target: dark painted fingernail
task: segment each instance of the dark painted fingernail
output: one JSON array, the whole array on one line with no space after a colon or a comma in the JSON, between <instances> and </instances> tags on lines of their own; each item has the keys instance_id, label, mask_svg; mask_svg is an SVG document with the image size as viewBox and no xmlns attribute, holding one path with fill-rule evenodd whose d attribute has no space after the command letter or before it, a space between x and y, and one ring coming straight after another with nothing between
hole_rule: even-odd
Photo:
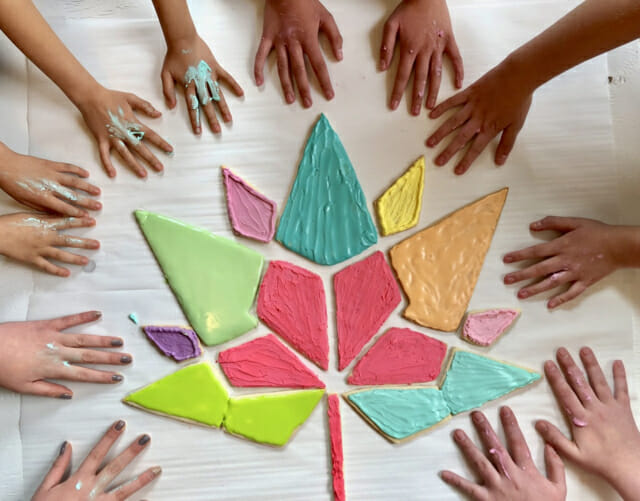
<instances>
[{"instance_id":1,"label":"dark painted fingernail","mask_svg":"<svg viewBox=\"0 0 640 501\"><path fill-rule=\"evenodd\" d=\"M95 318L101 318L103 314L101 313L103 312L97 311L95 313Z\"/></svg>"},{"instance_id":2,"label":"dark painted fingernail","mask_svg":"<svg viewBox=\"0 0 640 501\"><path fill-rule=\"evenodd\" d=\"M66 449L68 441L64 441L61 446L59 452L59 456L62 456L64 453Z\"/></svg>"},{"instance_id":3,"label":"dark painted fingernail","mask_svg":"<svg viewBox=\"0 0 640 501\"><path fill-rule=\"evenodd\" d=\"M132 359L130 356L124 355L126 356L122 356L120 360L122 364L127 364L131 363Z\"/></svg>"},{"instance_id":4,"label":"dark painted fingernail","mask_svg":"<svg viewBox=\"0 0 640 501\"><path fill-rule=\"evenodd\" d=\"M112 381L116 382L120 382L123 381L124 377L122 375L116 374L112 376Z\"/></svg>"},{"instance_id":5,"label":"dark painted fingernail","mask_svg":"<svg viewBox=\"0 0 640 501\"><path fill-rule=\"evenodd\" d=\"M68 393L64 393L58 396L59 399L69 400L72 399L72 395Z\"/></svg>"},{"instance_id":6,"label":"dark painted fingernail","mask_svg":"<svg viewBox=\"0 0 640 501\"><path fill-rule=\"evenodd\" d=\"M120 420L115 424L114 428L118 431L122 430L123 429L125 425L125 421L121 420Z\"/></svg>"},{"instance_id":7,"label":"dark painted fingernail","mask_svg":"<svg viewBox=\"0 0 640 501\"><path fill-rule=\"evenodd\" d=\"M112 339L110 345L116 347L123 346L123 341L119 339Z\"/></svg>"},{"instance_id":8,"label":"dark painted fingernail","mask_svg":"<svg viewBox=\"0 0 640 501\"><path fill-rule=\"evenodd\" d=\"M145 434L138 440L138 444L143 446L147 444L150 440L150 436L146 434Z\"/></svg>"}]
</instances>

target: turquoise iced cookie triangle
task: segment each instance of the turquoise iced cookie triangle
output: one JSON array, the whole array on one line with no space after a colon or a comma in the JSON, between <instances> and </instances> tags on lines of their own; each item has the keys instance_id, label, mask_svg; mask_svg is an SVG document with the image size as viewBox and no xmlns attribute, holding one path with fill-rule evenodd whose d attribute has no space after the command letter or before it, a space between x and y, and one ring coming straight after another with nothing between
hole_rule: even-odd
<instances>
[{"instance_id":1,"label":"turquoise iced cookie triangle","mask_svg":"<svg viewBox=\"0 0 640 501\"><path fill-rule=\"evenodd\" d=\"M321 115L315 126L307 143L293 187L279 224L276 239L289 249L319 264L332 265L346 260L360 253L377 242L377 232L369 212L364 194L350 160L338 136L325 116Z\"/></svg>"},{"instance_id":2,"label":"turquoise iced cookie triangle","mask_svg":"<svg viewBox=\"0 0 640 501\"><path fill-rule=\"evenodd\" d=\"M204 229L188 225L180 221L139 209L135 214L139 224L169 284L194 330L206 345L217 345L244 334L257 325L258 319L250 313L256 294L263 264L263 256L228 239L215 235Z\"/></svg>"},{"instance_id":3,"label":"turquoise iced cookie triangle","mask_svg":"<svg viewBox=\"0 0 640 501\"><path fill-rule=\"evenodd\" d=\"M535 372L473 353L456 349L453 353L451 362L442 387L442 393L453 415L479 407L488 402L503 396L513 391L526 386L540 379L540 375Z\"/></svg>"}]
</instances>

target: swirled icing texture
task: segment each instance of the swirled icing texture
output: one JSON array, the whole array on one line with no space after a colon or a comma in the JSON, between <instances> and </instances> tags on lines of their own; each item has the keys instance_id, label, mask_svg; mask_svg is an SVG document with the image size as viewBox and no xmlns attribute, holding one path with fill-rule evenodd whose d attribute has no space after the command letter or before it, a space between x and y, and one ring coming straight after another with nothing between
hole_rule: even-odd
<instances>
[{"instance_id":1,"label":"swirled icing texture","mask_svg":"<svg viewBox=\"0 0 640 501\"><path fill-rule=\"evenodd\" d=\"M439 375L447 350L447 345L440 341L409 329L391 328L369 349L356 365L348 379L348 384L359 385L408 384L434 381Z\"/></svg>"},{"instance_id":2,"label":"swirled icing texture","mask_svg":"<svg viewBox=\"0 0 640 501\"><path fill-rule=\"evenodd\" d=\"M324 384L272 333L239 346L221 352L218 356L218 362L231 384L237 387L257 387L308 388L325 388Z\"/></svg>"},{"instance_id":3,"label":"swirled icing texture","mask_svg":"<svg viewBox=\"0 0 640 501\"><path fill-rule=\"evenodd\" d=\"M409 388L403 389L393 388L357 391L347 395L347 400L363 415L385 436L393 440L404 440L417 433L432 427L448 417L451 413L444 398L443 393L437 388Z\"/></svg>"},{"instance_id":4,"label":"swirled icing texture","mask_svg":"<svg viewBox=\"0 0 640 501\"><path fill-rule=\"evenodd\" d=\"M275 232L276 214L276 204L254 189L243 180L228 169L223 167L222 169L226 191L228 212L233 229L236 233L258 241L267 243L272 240Z\"/></svg>"},{"instance_id":5,"label":"swirled icing texture","mask_svg":"<svg viewBox=\"0 0 640 501\"><path fill-rule=\"evenodd\" d=\"M177 220L138 209L135 214L139 224L190 324L206 345L217 345L241 335L257 325L257 319L250 312L258 287L264 257L254 251L223 237L217 236L202 228L191 226Z\"/></svg>"},{"instance_id":6,"label":"swirled icing texture","mask_svg":"<svg viewBox=\"0 0 640 501\"><path fill-rule=\"evenodd\" d=\"M339 370L343 370L360 352L364 346L377 332L401 300L400 290L391 270L382 252L378 251L367 258L349 266L336 274L334 278L334 287L336 299L336 310L338 344Z\"/></svg>"},{"instance_id":7,"label":"swirled icing texture","mask_svg":"<svg viewBox=\"0 0 640 501\"><path fill-rule=\"evenodd\" d=\"M332 394L328 396L328 415L331 447L332 469L332 480L334 497L334 501L345 501L346 497L345 493L344 476L344 462L342 442L342 433L341 418L339 404L340 404L338 395Z\"/></svg>"},{"instance_id":8,"label":"swirled icing texture","mask_svg":"<svg viewBox=\"0 0 640 501\"><path fill-rule=\"evenodd\" d=\"M513 323L519 315L519 311L511 309L494 309L469 313L464 323L462 334L463 339L480 346L489 346L495 342Z\"/></svg>"},{"instance_id":9,"label":"swirled icing texture","mask_svg":"<svg viewBox=\"0 0 640 501\"><path fill-rule=\"evenodd\" d=\"M390 252L392 265L409 300L409 304L404 313L405 317L423 326L444 331L453 331L457 329L467 308L490 245L509 189L505 188L460 209L439 222L419 232L393 247Z\"/></svg>"},{"instance_id":10,"label":"swirled icing texture","mask_svg":"<svg viewBox=\"0 0 640 501\"><path fill-rule=\"evenodd\" d=\"M279 224L276 239L289 249L319 264L332 265L353 257L377 242L377 232L367 208L366 199L351 163L341 142L325 116L321 115L312 132L305 149L294 184Z\"/></svg>"},{"instance_id":11,"label":"swirled icing texture","mask_svg":"<svg viewBox=\"0 0 640 501\"><path fill-rule=\"evenodd\" d=\"M170 357L179 362L200 356L202 352L196 333L192 330L187 328L174 326L144 326L143 330L145 334L164 355Z\"/></svg>"},{"instance_id":12,"label":"swirled icing texture","mask_svg":"<svg viewBox=\"0 0 640 501\"><path fill-rule=\"evenodd\" d=\"M425 162L424 157L420 157L402 176L398 178L375 203L381 234L385 236L400 232L413 227L417 224L420 216L424 183Z\"/></svg>"},{"instance_id":13,"label":"swirled icing texture","mask_svg":"<svg viewBox=\"0 0 640 501\"><path fill-rule=\"evenodd\" d=\"M122 402L157 413L185 420L197 422L214 427L220 427L228 408L229 396L224 387L214 374L211 366L205 362L185 367L125 397Z\"/></svg>"},{"instance_id":14,"label":"swirled icing texture","mask_svg":"<svg viewBox=\"0 0 640 501\"><path fill-rule=\"evenodd\" d=\"M540 379L540 375L535 372L473 353L455 349L453 355L452 360L447 372L442 388L447 402L454 415L480 406Z\"/></svg>"},{"instance_id":15,"label":"swirled icing texture","mask_svg":"<svg viewBox=\"0 0 640 501\"><path fill-rule=\"evenodd\" d=\"M224 420L224 426L227 431L235 435L239 435L256 442L280 446L285 445L299 426L305 422L324 394L324 390L304 390L306 391L275 393L230 399L228 411Z\"/></svg>"},{"instance_id":16,"label":"swirled icing texture","mask_svg":"<svg viewBox=\"0 0 640 501\"><path fill-rule=\"evenodd\" d=\"M258 300L257 311L259 318L299 352L326 371L328 367L328 353L327 314L324 288L321 277L307 270L284 261L271 261L261 284Z\"/></svg>"}]
</instances>

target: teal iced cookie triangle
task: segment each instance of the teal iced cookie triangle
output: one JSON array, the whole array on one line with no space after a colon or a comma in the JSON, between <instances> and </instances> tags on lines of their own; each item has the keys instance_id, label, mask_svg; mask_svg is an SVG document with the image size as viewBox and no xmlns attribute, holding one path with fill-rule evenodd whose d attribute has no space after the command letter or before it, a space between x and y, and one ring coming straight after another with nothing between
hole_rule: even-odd
<instances>
[{"instance_id":1,"label":"teal iced cookie triangle","mask_svg":"<svg viewBox=\"0 0 640 501\"><path fill-rule=\"evenodd\" d=\"M364 194L350 160L338 136L325 116L321 115L315 126L307 143L293 187L279 224L276 239L289 249L319 264L332 265L353 257L377 242L377 232L369 212Z\"/></svg>"},{"instance_id":2,"label":"teal iced cookie triangle","mask_svg":"<svg viewBox=\"0 0 640 501\"><path fill-rule=\"evenodd\" d=\"M488 402L503 396L513 391L526 386L540 379L540 375L536 372L466 351L454 350L451 362L442 387L442 393L453 415L479 407Z\"/></svg>"},{"instance_id":3,"label":"teal iced cookie triangle","mask_svg":"<svg viewBox=\"0 0 640 501\"><path fill-rule=\"evenodd\" d=\"M451 413L445 400L442 391L434 387L415 388L408 387L404 388L389 388L360 390L346 394L345 399L386 437L394 441L404 440L420 432L428 429L448 418Z\"/></svg>"},{"instance_id":4,"label":"teal iced cookie triangle","mask_svg":"<svg viewBox=\"0 0 640 501\"><path fill-rule=\"evenodd\" d=\"M138 209L135 213L140 227L154 254L169 284L192 327L206 345L217 345L244 334L257 325L258 320L251 312L260 279L263 262L263 256L233 241L213 234L206 230L167 217Z\"/></svg>"}]
</instances>

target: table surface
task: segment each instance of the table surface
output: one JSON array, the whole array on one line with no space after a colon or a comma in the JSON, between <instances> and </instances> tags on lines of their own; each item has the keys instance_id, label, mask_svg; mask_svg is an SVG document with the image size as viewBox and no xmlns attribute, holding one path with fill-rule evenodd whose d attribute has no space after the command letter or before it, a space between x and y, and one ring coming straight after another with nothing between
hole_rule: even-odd
<instances>
[{"instance_id":1,"label":"table surface","mask_svg":"<svg viewBox=\"0 0 640 501\"><path fill-rule=\"evenodd\" d=\"M552 314L545 310L543 298L518 304L513 289L495 285L506 269L499 261L503 253L533 242L526 223L549 212L585 216L631 224L637 222L640 86L640 48L636 42L569 72L538 91L528 122L506 168L493 169L488 150L466 176L455 179L450 170L431 167L434 152L424 150L423 140L435 124L409 116L404 104L393 114L384 105L391 80L375 72L375 59L382 24L395 1L326 1L345 37L345 62L329 63L337 98L328 104L316 91L312 110L283 106L273 61L269 62L267 83L262 90L253 86L251 67L261 20L260 1L190 2L197 27L223 65L241 82L247 94L245 100L230 99L235 124L215 138L206 131L198 140L189 133L184 105L171 112L164 107L158 74L165 48L149 2L138 0L36 2L59 35L82 62L105 85L138 93L163 109L164 118L149 124L173 141L177 155L165 162L167 173L141 182L123 168L112 182L101 171L93 143L66 98L4 39L0 40L0 98L6 118L0 126L0 139L18 151L89 166L94 181L103 188L104 207L96 228L85 233L102 241L101 251L91 255L98 265L94 273L77 272L64 281L0 260L3 283L18 285L0 288L0 320L42 319L85 309L102 309L105 318L88 332L121 334L135 359L119 386L71 385L76 396L70 403L0 393L0 490L3 501L29 498L63 440L73 441L76 463L111 421L124 416L128 423L127 440L145 430L153 435L153 446L133 465L136 471L158 463L165 469L161 479L134 499L330 499L330 466L324 402L283 450L273 450L213 431L155 417L121 405L121 396L174 370L176 365L158 355L126 317L133 310L148 324L185 321L130 213L137 207L162 212L231 237L218 166L227 163L283 207L308 131L321 111L327 115L344 142L370 203L420 154L427 157L425 199L419 229L473 199L507 184L511 193L470 307L517 306L524 312L515 329L488 353L536 369L561 343L575 349L584 344L595 346L607 368L616 357L633 366L632 388L637 388L640 372L633 361L640 301L637 272L616 273L574 304ZM343 404L347 496L352 499L424 499L427 492L435 499L458 499L436 476L442 467L467 471L449 437L454 427L471 428L467 416L458 416L442 428L403 446L390 446ZM572 7L576 1L450 1L453 25L465 60L467 85L516 47ZM536 418L561 419L545 382L506 401L517 411L538 464L542 464L541 446L530 423ZM611 499L613 493L605 486L569 468L569 499ZM285 259L320 273L329 292L331 276L345 265L329 269L314 265L272 243L267 246L241 241L272 259ZM345 374L335 370L334 326L330 321L331 368L321 376L331 391L345 391ZM455 346L464 346L455 336L421 329L401 318L402 304L383 327L412 327ZM385 250L411 233L381 239L375 248ZM222 347L233 346L268 332L264 326ZM484 407L492 423L496 422L499 402ZM4 213L20 209L4 197L0 201ZM454 91L445 77L441 97ZM205 357L214 362L217 349L211 348ZM334 302L327 298L330 319Z\"/></svg>"}]
</instances>

